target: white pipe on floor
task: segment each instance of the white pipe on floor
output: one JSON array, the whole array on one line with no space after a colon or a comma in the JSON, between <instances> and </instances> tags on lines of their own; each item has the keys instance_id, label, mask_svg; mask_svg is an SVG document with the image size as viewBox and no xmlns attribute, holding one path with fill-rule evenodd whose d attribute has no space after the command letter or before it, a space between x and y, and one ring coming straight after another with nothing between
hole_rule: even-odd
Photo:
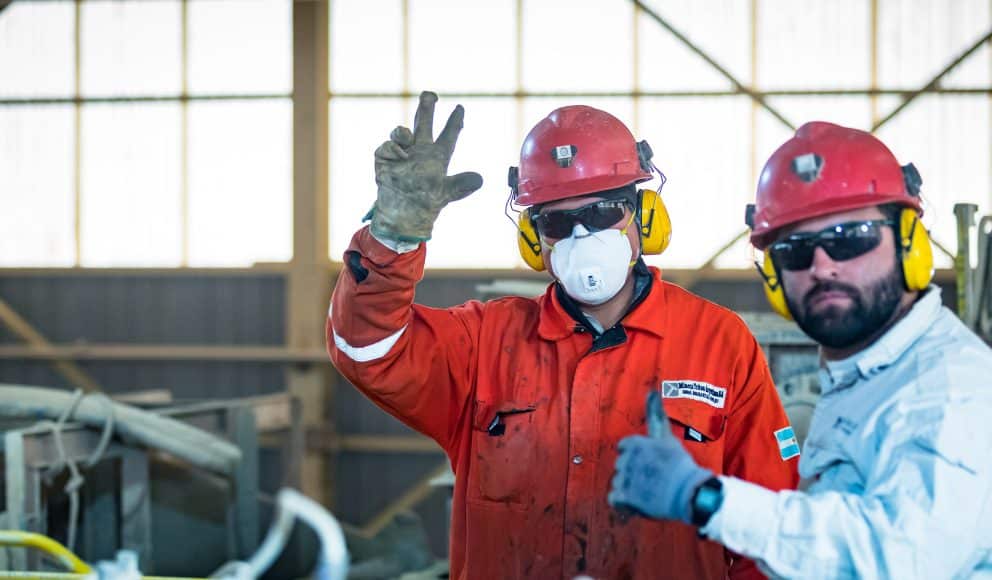
<instances>
[{"instance_id":1,"label":"white pipe on floor","mask_svg":"<svg viewBox=\"0 0 992 580\"><path fill-rule=\"evenodd\" d=\"M162 416L120 403L112 402L115 431L121 436L132 439L146 446L167 452L194 465L219 474L230 475L241 461L241 452L235 445L203 430L177 420ZM0 384L0 417L5 417L40 420L45 419L55 420L74 402L72 393L51 388L4 384ZM84 397L77 406L70 420L98 428L102 428L108 418L107 403L90 397Z\"/></svg>"}]
</instances>

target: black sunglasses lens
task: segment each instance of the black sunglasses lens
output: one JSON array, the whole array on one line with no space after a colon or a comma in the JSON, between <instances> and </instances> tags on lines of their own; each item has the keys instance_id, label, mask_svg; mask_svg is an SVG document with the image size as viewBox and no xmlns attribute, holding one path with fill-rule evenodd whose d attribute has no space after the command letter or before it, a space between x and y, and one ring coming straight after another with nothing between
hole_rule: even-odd
<instances>
[{"instance_id":1,"label":"black sunglasses lens","mask_svg":"<svg viewBox=\"0 0 992 580\"><path fill-rule=\"evenodd\" d=\"M535 223L538 230L541 235L548 238L558 239L568 237L571 233L573 225L573 217L563 212L552 211L540 214L535 219Z\"/></svg>"},{"instance_id":2,"label":"black sunglasses lens","mask_svg":"<svg viewBox=\"0 0 992 580\"><path fill-rule=\"evenodd\" d=\"M859 224L843 224L834 230L835 236L823 239L821 245L827 253L833 260L840 261L850 260L869 252L878 247L881 241L881 231L879 225L874 223L863 223Z\"/></svg>"},{"instance_id":3,"label":"black sunglasses lens","mask_svg":"<svg viewBox=\"0 0 992 580\"><path fill-rule=\"evenodd\" d=\"M534 220L539 233L545 237L555 239L561 239L569 237L572 233L576 223L580 223L591 231L598 231L609 228L623 219L624 215L624 207L623 203L601 202L579 208L575 210L550 211L539 214Z\"/></svg>"},{"instance_id":4,"label":"black sunglasses lens","mask_svg":"<svg viewBox=\"0 0 992 580\"><path fill-rule=\"evenodd\" d=\"M785 270L795 271L808 269L811 265L816 247L822 247L831 259L837 261L846 261L865 254L875 249L881 242L881 223L869 221L841 224L814 234L798 235L773 244L769 249L772 258L779 267Z\"/></svg>"},{"instance_id":5,"label":"black sunglasses lens","mask_svg":"<svg viewBox=\"0 0 992 580\"><path fill-rule=\"evenodd\" d=\"M793 239L776 243L771 246L769 250L774 263L784 270L794 271L808 269L811 264L816 245L814 241L809 239Z\"/></svg>"},{"instance_id":6,"label":"black sunglasses lens","mask_svg":"<svg viewBox=\"0 0 992 580\"><path fill-rule=\"evenodd\" d=\"M583 224L592 231L599 231L609 228L622 220L624 216L624 206L620 204L594 204L583 209L580 219Z\"/></svg>"}]
</instances>

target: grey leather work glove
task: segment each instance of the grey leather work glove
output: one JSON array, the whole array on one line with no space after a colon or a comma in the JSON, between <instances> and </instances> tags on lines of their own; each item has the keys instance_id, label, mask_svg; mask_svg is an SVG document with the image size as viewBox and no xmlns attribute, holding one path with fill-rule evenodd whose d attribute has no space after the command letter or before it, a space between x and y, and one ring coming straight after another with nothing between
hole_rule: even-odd
<instances>
[{"instance_id":1,"label":"grey leather work glove","mask_svg":"<svg viewBox=\"0 0 992 580\"><path fill-rule=\"evenodd\" d=\"M622 439L618 445L619 453L615 466L615 471L607 501L614 507L633 511L641 516L690 522L690 502L697 487L712 476L712 472L697 465L678 439L672 434L668 419L664 412L659 391L650 391L647 402L648 436L634 435Z\"/></svg>"},{"instance_id":2,"label":"grey leather work glove","mask_svg":"<svg viewBox=\"0 0 992 580\"><path fill-rule=\"evenodd\" d=\"M435 93L424 91L421 95L414 122L414 131L400 125L391 132L390 138L375 150L375 173L378 189L376 202L366 218L371 217L371 231L377 238L406 242L418 242L430 240L434 223L443 207L476 191L482 186L482 177L476 172L466 172L448 177L447 169L459 134L463 126L464 108L460 105L456 106L435 142L432 136L434 109L438 97Z\"/></svg>"}]
</instances>

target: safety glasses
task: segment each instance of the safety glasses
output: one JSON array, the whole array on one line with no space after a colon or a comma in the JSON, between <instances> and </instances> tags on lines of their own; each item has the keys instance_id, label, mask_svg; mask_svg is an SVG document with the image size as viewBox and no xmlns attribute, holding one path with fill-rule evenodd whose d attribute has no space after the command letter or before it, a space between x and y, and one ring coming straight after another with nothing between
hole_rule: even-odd
<instances>
[{"instance_id":1,"label":"safety glasses","mask_svg":"<svg viewBox=\"0 0 992 580\"><path fill-rule=\"evenodd\" d=\"M882 227L895 225L893 220L866 220L839 224L814 233L803 233L795 234L772 244L769 248L770 255L778 268L791 271L806 270L811 266L816 247L822 247L831 259L837 261L849 260L865 254L878 247L882 238Z\"/></svg>"},{"instance_id":2,"label":"safety glasses","mask_svg":"<svg viewBox=\"0 0 992 580\"><path fill-rule=\"evenodd\" d=\"M580 223L591 232L605 230L617 224L624 218L626 209L631 205L627 202L622 200L605 200L596 202L571 210L556 210L541 212L534 219L535 227L543 237L555 239L564 239L572 235L575 224Z\"/></svg>"}]
</instances>

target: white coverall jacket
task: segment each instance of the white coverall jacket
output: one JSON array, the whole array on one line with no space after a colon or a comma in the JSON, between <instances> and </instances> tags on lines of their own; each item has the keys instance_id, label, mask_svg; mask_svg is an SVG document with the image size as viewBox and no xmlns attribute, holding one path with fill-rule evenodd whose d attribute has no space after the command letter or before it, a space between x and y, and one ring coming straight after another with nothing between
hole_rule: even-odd
<instances>
[{"instance_id":1,"label":"white coverall jacket","mask_svg":"<svg viewBox=\"0 0 992 580\"><path fill-rule=\"evenodd\" d=\"M799 466L800 475L809 485L806 492L773 492L739 479L723 477L724 503L701 532L736 552L751 558L771 577L800 578L992 578L992 351L941 304L940 290L932 286L910 312L869 348L845 360L826 362L820 372L823 396L816 407Z\"/></svg>"}]
</instances>

